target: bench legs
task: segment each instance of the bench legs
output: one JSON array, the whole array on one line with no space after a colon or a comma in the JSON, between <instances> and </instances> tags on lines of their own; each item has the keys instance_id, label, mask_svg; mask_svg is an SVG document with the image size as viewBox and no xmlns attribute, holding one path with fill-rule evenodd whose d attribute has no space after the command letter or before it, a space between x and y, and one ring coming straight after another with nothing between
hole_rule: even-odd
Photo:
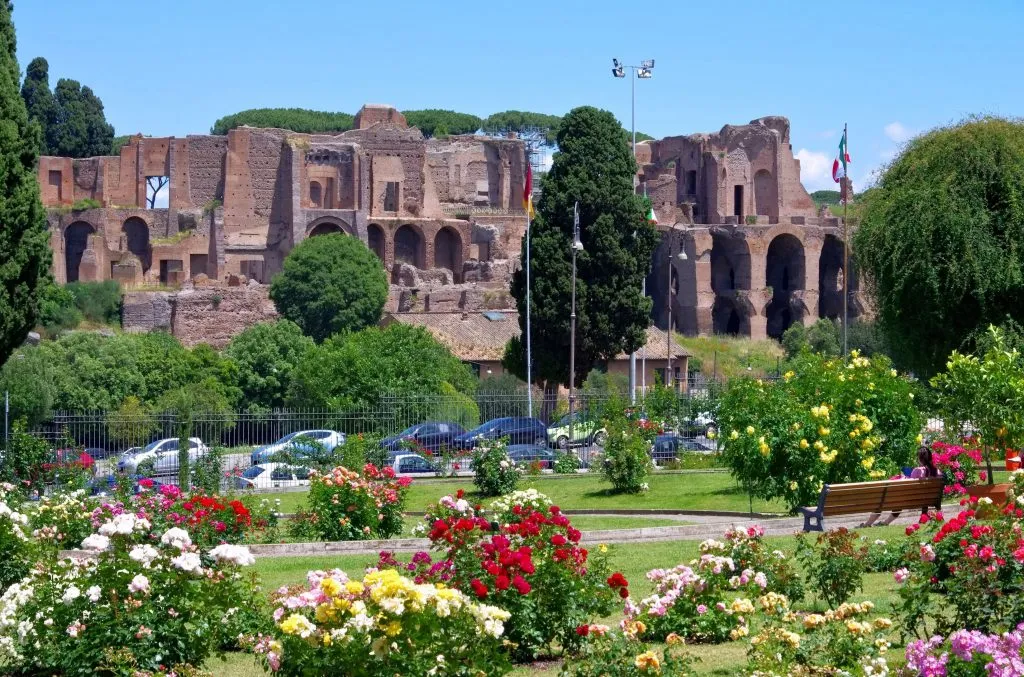
<instances>
[{"instance_id":1,"label":"bench legs","mask_svg":"<svg viewBox=\"0 0 1024 677\"><path fill-rule=\"evenodd\" d=\"M823 531L822 514L816 511L803 511L804 519L804 524L803 531L807 532L811 532L815 531L819 532Z\"/></svg>"}]
</instances>

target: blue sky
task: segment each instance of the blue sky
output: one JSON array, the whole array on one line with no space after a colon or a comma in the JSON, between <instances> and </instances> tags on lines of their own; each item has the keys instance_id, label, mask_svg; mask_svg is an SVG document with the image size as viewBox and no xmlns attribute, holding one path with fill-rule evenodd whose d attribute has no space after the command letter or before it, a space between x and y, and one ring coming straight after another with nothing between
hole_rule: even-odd
<instances>
[{"instance_id":1,"label":"blue sky","mask_svg":"<svg viewBox=\"0 0 1024 677\"><path fill-rule=\"evenodd\" d=\"M986 0L982 2L743 2L737 1L613 3L604 0L501 3L471 2L310 3L257 0L182 0L154 5L120 0L14 0L21 69L36 55L48 58L52 86L60 76L76 79L96 90L118 134L140 132L156 136L206 133L219 116L247 108L277 106L355 112L363 102L389 103L405 109L449 108L481 115L511 108L561 114L586 103L611 110L630 126L630 83L611 77L612 56L633 64L649 57L657 60L653 79L637 82L636 127L656 137L710 131L772 113L790 117L794 152L802 159L804 184L810 189L834 187L829 174L844 121L850 124L851 173L857 189L915 133L977 113L1024 115L1023 3L1016 0Z\"/></svg>"}]
</instances>

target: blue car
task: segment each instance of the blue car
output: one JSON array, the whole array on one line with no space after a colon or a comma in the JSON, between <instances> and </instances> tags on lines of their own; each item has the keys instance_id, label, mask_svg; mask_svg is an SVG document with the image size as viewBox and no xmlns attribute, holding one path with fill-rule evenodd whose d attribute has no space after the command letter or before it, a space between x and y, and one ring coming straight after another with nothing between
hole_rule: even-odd
<instances>
[{"instance_id":1,"label":"blue car","mask_svg":"<svg viewBox=\"0 0 1024 677\"><path fill-rule=\"evenodd\" d=\"M548 445L548 433L546 425L538 419L529 417L501 417L487 422L476 428L454 438L453 445L456 449L468 450L475 448L480 441L507 438L509 444L533 444L544 446Z\"/></svg>"}]
</instances>

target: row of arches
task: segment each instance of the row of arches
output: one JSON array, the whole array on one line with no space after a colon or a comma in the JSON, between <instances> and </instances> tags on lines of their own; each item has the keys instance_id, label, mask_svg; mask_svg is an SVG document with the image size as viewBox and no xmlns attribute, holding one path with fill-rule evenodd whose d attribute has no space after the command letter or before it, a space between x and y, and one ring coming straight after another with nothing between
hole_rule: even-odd
<instances>
[{"instance_id":1,"label":"row of arches","mask_svg":"<svg viewBox=\"0 0 1024 677\"><path fill-rule=\"evenodd\" d=\"M82 259L89 246L89 238L98 232L93 224L82 220L71 223L64 231L65 273L67 282L74 282L80 280ZM126 249L138 258L141 264L143 273L148 272L152 263L149 228L145 221L138 217L130 217L121 225L121 234L125 239Z\"/></svg>"},{"instance_id":2,"label":"row of arches","mask_svg":"<svg viewBox=\"0 0 1024 677\"><path fill-rule=\"evenodd\" d=\"M802 322L810 312L821 318L838 319L842 314L845 282L842 239L830 234L825 236L818 260L817 307L808 309L803 292L808 289L806 252L802 241L793 234L781 233L770 241L764 260L764 287L771 293L764 311L767 335L777 339L794 323ZM727 234L713 234L710 256L710 281L714 299L710 318L712 331L717 334L751 335L751 319L759 314L748 293L754 289L750 249L745 239ZM671 282L672 294L677 297L677 306L681 306L678 321L683 331L697 332L697 285L684 283L680 292L674 274ZM853 297L858 290L857 272L851 268L849 291ZM853 303L848 310L850 319L857 318L860 309ZM684 279L694 276L683 266Z\"/></svg>"},{"instance_id":3,"label":"row of arches","mask_svg":"<svg viewBox=\"0 0 1024 677\"><path fill-rule=\"evenodd\" d=\"M454 282L461 282L463 262L463 238L457 230L449 226L441 227L434 235L430 248L432 255L428 257L427 237L419 226L412 224L403 224L394 230L391 263L392 268L399 264L407 264L419 269L435 268L449 270ZM388 267L387 235L384 227L375 223L367 225L367 245L381 260ZM314 225L309 232L309 236L315 236L331 234L347 234L346 230L336 222L323 221Z\"/></svg>"}]
</instances>

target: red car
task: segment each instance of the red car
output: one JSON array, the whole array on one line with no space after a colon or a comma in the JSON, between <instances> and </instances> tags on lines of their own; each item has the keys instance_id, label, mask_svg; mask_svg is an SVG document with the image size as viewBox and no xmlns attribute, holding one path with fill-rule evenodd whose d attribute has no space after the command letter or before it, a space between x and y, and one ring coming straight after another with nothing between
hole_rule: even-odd
<instances>
[{"instance_id":1,"label":"red car","mask_svg":"<svg viewBox=\"0 0 1024 677\"><path fill-rule=\"evenodd\" d=\"M50 470L69 465L77 465L86 470L92 470L95 465L95 461L92 456L83 450L68 448L55 450L56 462L44 465L45 470Z\"/></svg>"}]
</instances>

